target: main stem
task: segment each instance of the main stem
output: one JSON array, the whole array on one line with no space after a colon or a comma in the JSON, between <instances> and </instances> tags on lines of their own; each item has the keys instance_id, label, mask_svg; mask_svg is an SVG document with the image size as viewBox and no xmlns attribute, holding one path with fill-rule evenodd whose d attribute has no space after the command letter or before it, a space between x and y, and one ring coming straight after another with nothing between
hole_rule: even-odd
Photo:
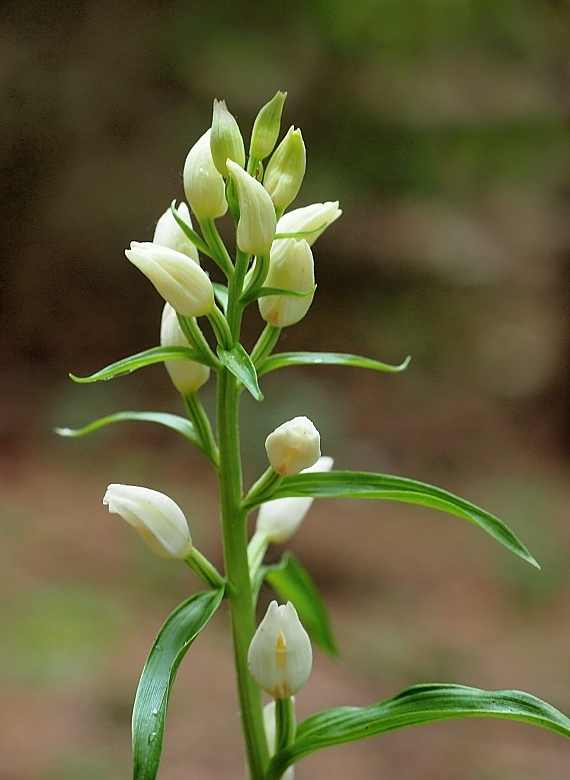
<instances>
[{"instance_id":1,"label":"main stem","mask_svg":"<svg viewBox=\"0 0 570 780\"><path fill-rule=\"evenodd\" d=\"M221 506L222 528L226 577L233 588L230 594L229 601L238 692L245 744L251 780L263 780L269 759L263 723L261 695L260 690L249 673L247 662L248 649L255 630L253 604L247 555L247 514L241 509L242 497L242 482L238 424L239 404L239 392L236 378L224 367L219 373L217 418L220 462L218 472Z\"/></svg>"}]
</instances>

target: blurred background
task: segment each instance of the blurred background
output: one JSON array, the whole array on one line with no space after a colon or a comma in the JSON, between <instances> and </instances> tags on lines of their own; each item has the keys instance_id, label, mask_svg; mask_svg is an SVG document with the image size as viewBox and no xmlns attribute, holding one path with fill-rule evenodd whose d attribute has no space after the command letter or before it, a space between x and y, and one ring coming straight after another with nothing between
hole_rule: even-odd
<instances>
[{"instance_id":1,"label":"blurred background","mask_svg":"<svg viewBox=\"0 0 570 780\"><path fill-rule=\"evenodd\" d=\"M298 699L299 717L332 705L371 703L418 682L454 682L482 687L525 689L570 713L570 485L570 227L570 4L564 0L249 0L4 0L0 6L0 334L0 681L0 780L95 780L130 776L129 716L143 660L164 618L199 585L185 567L156 561L129 528L100 505L107 482L143 484L168 493L183 506L199 548L220 563L215 486L208 464L173 433L145 422L116 425L80 441L56 439L53 426L80 426L104 414L127 409L183 411L162 365L100 385L73 385L66 374L86 375L119 358L157 344L161 302L149 282L123 257L130 240L151 240L156 220L174 198L182 199L181 171L188 149L209 125L213 97L225 99L247 138L257 110L279 89L288 91L283 126L301 126L308 150L307 176L295 206L339 198L345 214L315 245L318 292L307 318L284 334L279 348L351 351L396 364L411 353L413 362L403 375L375 374L340 368L283 371L265 379L263 406L244 399L244 448L248 481L265 468L263 440L276 425L297 414L309 415L321 432L324 453L334 455L337 467L382 471L432 482L485 506L510 524L543 565L537 573L465 522L417 507L344 501L317 503L291 545L323 590L340 640L340 666L316 653L314 674ZM570 745L561 738L524 725L490 721L463 721L413 729L322 752L298 765L297 778L345 778L348 770L364 779L561 780L568 777ZM221 609L181 666L169 716L161 780L227 780L242 760L226 615ZM261 327L255 310L244 327L248 347ZM211 408L214 387L206 386L203 401Z\"/></svg>"}]
</instances>

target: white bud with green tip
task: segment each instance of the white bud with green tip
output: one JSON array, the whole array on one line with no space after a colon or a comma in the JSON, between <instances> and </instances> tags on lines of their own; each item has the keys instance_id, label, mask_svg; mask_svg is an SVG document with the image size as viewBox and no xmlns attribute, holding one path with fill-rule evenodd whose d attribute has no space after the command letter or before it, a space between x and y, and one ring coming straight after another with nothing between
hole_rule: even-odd
<instances>
[{"instance_id":1,"label":"white bud with green tip","mask_svg":"<svg viewBox=\"0 0 570 780\"><path fill-rule=\"evenodd\" d=\"M164 361L165 367L175 388L184 396L197 391L202 385L206 383L210 375L210 368L198 362L186 359L172 359ZM188 341L180 326L176 312L170 304L166 303L162 313L160 333L160 342L162 346L190 346Z\"/></svg>"},{"instance_id":2,"label":"white bud with green tip","mask_svg":"<svg viewBox=\"0 0 570 780\"><path fill-rule=\"evenodd\" d=\"M308 680L312 666L312 649L309 637L302 625L292 602L278 606L276 601L272 601L251 642L248 653L248 665L251 675L261 688L275 698L288 698L297 692Z\"/></svg>"},{"instance_id":3,"label":"white bud with green tip","mask_svg":"<svg viewBox=\"0 0 570 780\"><path fill-rule=\"evenodd\" d=\"M210 147L213 161L216 168L221 175L227 178L228 172L226 162L228 158L243 168L245 164L245 152L243 139L237 122L231 113L227 109L225 101L214 100L213 117L210 139Z\"/></svg>"},{"instance_id":4,"label":"white bud with green tip","mask_svg":"<svg viewBox=\"0 0 570 780\"><path fill-rule=\"evenodd\" d=\"M273 154L267 166L263 180L263 185L270 195L272 201L276 208L283 210L294 200L298 193L304 177L306 166L306 151L300 130L291 127Z\"/></svg>"},{"instance_id":5,"label":"white bud with green tip","mask_svg":"<svg viewBox=\"0 0 570 780\"><path fill-rule=\"evenodd\" d=\"M199 264L199 257L197 248L190 240L179 225L175 219L171 209L169 207L159 219L156 226L153 238L153 243L173 249L186 255ZM180 217L189 227L192 227L190 213L186 202L181 202L177 210Z\"/></svg>"},{"instance_id":6,"label":"white bud with green tip","mask_svg":"<svg viewBox=\"0 0 570 780\"><path fill-rule=\"evenodd\" d=\"M266 439L265 446L269 462L274 471L281 476L288 476L297 474L315 464L321 455L320 448L320 434L312 422L307 417L299 416L277 427Z\"/></svg>"},{"instance_id":7,"label":"white bud with green tip","mask_svg":"<svg viewBox=\"0 0 570 780\"><path fill-rule=\"evenodd\" d=\"M281 217L278 222L276 233L299 233L310 232L310 235L300 236L296 240L305 239L311 246L330 224L334 222L343 213L336 202L315 203L308 206L292 210Z\"/></svg>"},{"instance_id":8,"label":"white bud with green tip","mask_svg":"<svg viewBox=\"0 0 570 780\"><path fill-rule=\"evenodd\" d=\"M274 206L269 195L262 185L233 161L228 160L227 165L229 173L235 184L238 194L240 216L237 228L237 244L241 251L247 254L260 256L269 254L275 234L276 224L276 218Z\"/></svg>"},{"instance_id":9,"label":"white bud with green tip","mask_svg":"<svg viewBox=\"0 0 570 780\"><path fill-rule=\"evenodd\" d=\"M210 143L211 130L208 130L196 143L189 152L185 162L183 174L184 188L187 200L194 213L199 221L215 219L224 215L227 210L227 204L225 196L225 183L223 177L215 167L211 152Z\"/></svg>"},{"instance_id":10,"label":"white bud with green tip","mask_svg":"<svg viewBox=\"0 0 570 780\"><path fill-rule=\"evenodd\" d=\"M284 543L293 536L303 521L314 500L312 497L286 497L267 502L260 506L256 522L255 533L263 536L267 542L278 544ZM301 471L303 473L327 472L331 470L333 465L333 458L322 455L314 465Z\"/></svg>"},{"instance_id":11,"label":"white bud with green tip","mask_svg":"<svg viewBox=\"0 0 570 780\"><path fill-rule=\"evenodd\" d=\"M160 558L171 560L187 558L192 549L192 542L187 522L182 510L171 498L160 492L143 487L119 484L109 484L102 503L108 506L110 512L118 514L136 529L150 549Z\"/></svg>"},{"instance_id":12,"label":"white bud with green tip","mask_svg":"<svg viewBox=\"0 0 570 780\"><path fill-rule=\"evenodd\" d=\"M252 132L250 147L250 156L258 160L263 160L272 152L279 136L282 110L287 93L278 91L274 97L266 104L260 110L255 120Z\"/></svg>"},{"instance_id":13,"label":"white bud with green tip","mask_svg":"<svg viewBox=\"0 0 570 780\"><path fill-rule=\"evenodd\" d=\"M125 253L128 259L147 276L161 295L176 311L185 316L196 317L208 314L215 305L213 288L209 278L200 265L181 252L150 242L134 242Z\"/></svg>"},{"instance_id":14,"label":"white bud with green tip","mask_svg":"<svg viewBox=\"0 0 570 780\"><path fill-rule=\"evenodd\" d=\"M292 238L281 241L275 241L270 254L270 266L263 286L309 293L315 285L313 255L308 242L304 240L298 241ZM271 295L260 297L258 301L259 310L262 318L271 325L280 328L290 326L300 321L306 314L312 302L314 295L310 294L305 296L281 295Z\"/></svg>"}]
</instances>

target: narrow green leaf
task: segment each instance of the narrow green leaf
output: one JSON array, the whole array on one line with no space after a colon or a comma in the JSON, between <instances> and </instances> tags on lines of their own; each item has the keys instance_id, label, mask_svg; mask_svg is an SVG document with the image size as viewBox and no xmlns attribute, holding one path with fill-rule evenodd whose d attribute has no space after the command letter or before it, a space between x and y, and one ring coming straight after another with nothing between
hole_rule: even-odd
<instances>
[{"instance_id":1,"label":"narrow green leaf","mask_svg":"<svg viewBox=\"0 0 570 780\"><path fill-rule=\"evenodd\" d=\"M242 303L247 304L259 298L268 296L277 295L300 297L308 297L313 295L316 289L316 285L314 285L312 289L304 292L295 290L271 287L261 287L255 290L249 291L244 294L241 299Z\"/></svg>"},{"instance_id":2,"label":"narrow green leaf","mask_svg":"<svg viewBox=\"0 0 570 780\"><path fill-rule=\"evenodd\" d=\"M176 200L174 200L170 206L174 219L185 234L196 247L200 251L208 257L213 258L213 254L207 244L180 216L176 207Z\"/></svg>"},{"instance_id":3,"label":"narrow green leaf","mask_svg":"<svg viewBox=\"0 0 570 780\"><path fill-rule=\"evenodd\" d=\"M176 608L163 625L147 658L138 687L133 711L132 726L133 756L133 780L155 780L160 760L163 743L166 712L171 688L180 663L192 643L219 606L223 597L223 589L197 593Z\"/></svg>"},{"instance_id":4,"label":"narrow green leaf","mask_svg":"<svg viewBox=\"0 0 570 780\"><path fill-rule=\"evenodd\" d=\"M161 346L152 348L120 360L87 377L80 377L70 374L71 379L78 383L89 383L111 379L134 371L146 366L172 359L187 359L208 365L197 351L189 347L179 346Z\"/></svg>"},{"instance_id":5,"label":"narrow green leaf","mask_svg":"<svg viewBox=\"0 0 570 780\"><path fill-rule=\"evenodd\" d=\"M357 367L379 371L393 373L399 372L406 369L411 359L410 355L399 365L391 365L367 358L351 354L318 352L285 352L272 355L265 360L258 370L260 376L280 368L297 365L333 365Z\"/></svg>"},{"instance_id":6,"label":"narrow green leaf","mask_svg":"<svg viewBox=\"0 0 570 780\"><path fill-rule=\"evenodd\" d=\"M219 346L217 352L221 361L228 369L249 391L255 399L259 401L263 400L263 396L258 385L257 372L251 359L241 344L236 344L230 350L226 350Z\"/></svg>"},{"instance_id":7,"label":"narrow green leaf","mask_svg":"<svg viewBox=\"0 0 570 780\"><path fill-rule=\"evenodd\" d=\"M264 501L293 496L320 498L352 498L385 499L417 504L443 511L468 520L481 528L511 551L538 568L538 563L512 531L498 518L473 504L442 489L415 480L387 475L363 472L339 471L306 473L285 477L269 497L261 494L255 496L254 505L245 507L249 512Z\"/></svg>"},{"instance_id":8,"label":"narrow green leaf","mask_svg":"<svg viewBox=\"0 0 570 780\"><path fill-rule=\"evenodd\" d=\"M276 780L287 767L313 752L325 747L353 741L409 726L425 724L443 720L473 717L491 717L521 721L551 730L570 739L570 719L550 705L535 697L521 691L486 691L470 687L442 684L414 686L385 701L365 707L342 707L330 709L311 716L298 725L295 741L275 755L270 764L266 780Z\"/></svg>"},{"instance_id":9,"label":"narrow green leaf","mask_svg":"<svg viewBox=\"0 0 570 780\"><path fill-rule=\"evenodd\" d=\"M285 601L291 601L295 607L303 624L313 640L325 653L334 658L338 658L339 653L326 607L318 589L311 577L301 564L289 551L282 558L278 565L265 567L264 574L266 579L280 597Z\"/></svg>"},{"instance_id":10,"label":"narrow green leaf","mask_svg":"<svg viewBox=\"0 0 570 780\"><path fill-rule=\"evenodd\" d=\"M227 310L228 294L228 289L225 285L218 283L212 283L213 288L215 296L221 306L225 314Z\"/></svg>"},{"instance_id":11,"label":"narrow green leaf","mask_svg":"<svg viewBox=\"0 0 570 780\"><path fill-rule=\"evenodd\" d=\"M81 437L113 423L128 421L142 421L158 423L178 432L198 447L200 443L193 424L185 418L170 413L125 411L105 416L79 429L55 427L55 432L61 436L76 438Z\"/></svg>"}]
</instances>

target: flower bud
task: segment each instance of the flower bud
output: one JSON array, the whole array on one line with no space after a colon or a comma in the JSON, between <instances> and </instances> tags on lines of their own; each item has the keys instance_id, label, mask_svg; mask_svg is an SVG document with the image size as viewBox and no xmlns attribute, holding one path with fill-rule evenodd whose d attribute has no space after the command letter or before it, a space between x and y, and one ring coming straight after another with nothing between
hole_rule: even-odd
<instances>
[{"instance_id":1,"label":"flower bud","mask_svg":"<svg viewBox=\"0 0 570 780\"><path fill-rule=\"evenodd\" d=\"M227 210L227 203L225 197L225 185L223 177L216 168L213 161L210 146L210 129L197 142L190 151L186 159L183 173L184 187L187 200L198 220L215 219L224 215Z\"/></svg>"},{"instance_id":2,"label":"flower bud","mask_svg":"<svg viewBox=\"0 0 570 780\"><path fill-rule=\"evenodd\" d=\"M119 484L112 484L108 486L102 503L109 506L109 512L118 514L136 529L150 549L158 556L166 560L184 559L191 553L192 543L187 522L182 510L172 499L160 492L142 487Z\"/></svg>"},{"instance_id":3,"label":"flower bud","mask_svg":"<svg viewBox=\"0 0 570 780\"><path fill-rule=\"evenodd\" d=\"M315 464L320 456L320 437L319 433L311 421L303 416L299 416L279 426L266 439L265 446L269 462L274 471L282 476L294 475Z\"/></svg>"},{"instance_id":4,"label":"flower bud","mask_svg":"<svg viewBox=\"0 0 570 780\"><path fill-rule=\"evenodd\" d=\"M125 251L127 258L148 277L162 297L178 312L184 316L195 317L209 313L215 305L213 288L208 276L197 263L181 252L149 242L131 242L131 249Z\"/></svg>"},{"instance_id":5,"label":"flower bud","mask_svg":"<svg viewBox=\"0 0 570 780\"><path fill-rule=\"evenodd\" d=\"M269 195L262 185L233 161L228 160L227 165L229 173L235 184L238 192L240 215L237 230L237 243L239 248L247 254L258 255L265 255L269 254L275 233L276 225L275 209Z\"/></svg>"},{"instance_id":6,"label":"flower bud","mask_svg":"<svg viewBox=\"0 0 570 780\"><path fill-rule=\"evenodd\" d=\"M261 505L258 513L255 532L262 534L268 543L283 543L292 537L302 523L314 500L310 497L287 497L267 502ZM326 472L331 470L333 465L333 457L323 456L312 466L304 470L300 473Z\"/></svg>"},{"instance_id":7,"label":"flower bud","mask_svg":"<svg viewBox=\"0 0 570 780\"><path fill-rule=\"evenodd\" d=\"M277 726L276 721L276 704L274 699L263 707L263 719L269 755L271 757L275 756L276 750ZM295 767L291 766L283 773L281 780L293 780L295 775ZM295 697L292 697L293 704Z\"/></svg>"},{"instance_id":8,"label":"flower bud","mask_svg":"<svg viewBox=\"0 0 570 780\"><path fill-rule=\"evenodd\" d=\"M185 359L171 359L163 362L175 388L183 395L197 391L208 379L210 374L210 368L198 362ZM170 304L166 303L162 312L160 335L160 342L162 346L183 346L188 347L189 343L180 326L176 312Z\"/></svg>"},{"instance_id":9,"label":"flower bud","mask_svg":"<svg viewBox=\"0 0 570 780\"><path fill-rule=\"evenodd\" d=\"M284 102L288 93L278 91L274 97L265 105L260 110L255 120L252 132L250 147L250 156L258 160L263 160L271 153L276 144L280 129L281 116Z\"/></svg>"},{"instance_id":10,"label":"flower bud","mask_svg":"<svg viewBox=\"0 0 570 780\"><path fill-rule=\"evenodd\" d=\"M299 237L297 240L305 239L311 246L330 224L336 220L343 212L338 206L338 201L333 202L317 203L302 208L296 209L285 214L279 219L276 232L281 233L300 233L316 230L311 235Z\"/></svg>"},{"instance_id":11,"label":"flower bud","mask_svg":"<svg viewBox=\"0 0 570 780\"><path fill-rule=\"evenodd\" d=\"M292 290L300 292L309 292L314 286L314 269L313 256L309 245L306 240L297 241L291 238L274 242L271 252L269 270L263 286ZM259 298L258 305L262 318L271 325L282 328L292 325L300 321L306 314L313 300L313 294L303 297L284 295L270 295Z\"/></svg>"},{"instance_id":12,"label":"flower bud","mask_svg":"<svg viewBox=\"0 0 570 780\"><path fill-rule=\"evenodd\" d=\"M278 209L285 209L295 198L301 186L304 177L306 165L306 151L300 130L291 127L269 161L263 180L263 185L268 192L274 205Z\"/></svg>"},{"instance_id":13,"label":"flower bud","mask_svg":"<svg viewBox=\"0 0 570 780\"><path fill-rule=\"evenodd\" d=\"M261 688L275 698L288 698L299 690L307 681L312 668L312 650L309 637L302 625L293 604L289 602L285 605L278 606L276 601L272 601L251 642L248 654L248 664L251 675Z\"/></svg>"},{"instance_id":14,"label":"flower bud","mask_svg":"<svg viewBox=\"0 0 570 780\"><path fill-rule=\"evenodd\" d=\"M199 257L197 249L177 223L169 207L159 219L156 226L153 239L153 243L173 249L186 255L199 264ZM186 224L191 227L192 225L189 209L186 203L181 202L178 208L179 215Z\"/></svg>"},{"instance_id":15,"label":"flower bud","mask_svg":"<svg viewBox=\"0 0 570 780\"><path fill-rule=\"evenodd\" d=\"M226 162L228 158L243 168L245 164L245 152L243 139L236 120L227 109L225 101L214 100L213 117L210 139L211 154L215 167L222 176L227 177L228 173Z\"/></svg>"}]
</instances>

